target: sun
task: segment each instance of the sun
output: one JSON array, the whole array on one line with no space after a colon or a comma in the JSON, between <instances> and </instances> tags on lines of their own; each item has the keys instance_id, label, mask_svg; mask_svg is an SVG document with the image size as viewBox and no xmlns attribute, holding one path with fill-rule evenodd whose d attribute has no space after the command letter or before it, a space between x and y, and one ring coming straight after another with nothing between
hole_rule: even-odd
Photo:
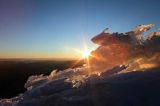
<instances>
[{"instance_id":1,"label":"sun","mask_svg":"<svg viewBox=\"0 0 160 106\"><path fill-rule=\"evenodd\" d=\"M75 63L72 67L79 63L79 62L83 60L87 68L88 67L89 69L90 65L90 61L89 63L90 59L90 57L94 57L91 52L92 52L92 49L88 49L86 46L82 49L83 48L80 49L72 48L72 50L79 54L78 57L77 61Z\"/></svg>"},{"instance_id":2,"label":"sun","mask_svg":"<svg viewBox=\"0 0 160 106\"><path fill-rule=\"evenodd\" d=\"M87 58L91 55L89 50L86 50L82 51L82 58Z\"/></svg>"}]
</instances>

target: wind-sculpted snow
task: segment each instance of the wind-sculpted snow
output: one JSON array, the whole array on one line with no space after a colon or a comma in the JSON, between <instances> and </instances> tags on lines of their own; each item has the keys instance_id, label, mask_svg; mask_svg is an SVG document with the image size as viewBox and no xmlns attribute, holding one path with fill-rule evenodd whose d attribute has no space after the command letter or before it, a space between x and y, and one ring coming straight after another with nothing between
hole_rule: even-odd
<instances>
[{"instance_id":1,"label":"wind-sculpted snow","mask_svg":"<svg viewBox=\"0 0 160 106\"><path fill-rule=\"evenodd\" d=\"M160 32L151 32L146 35L142 34L150 29L152 27L156 25L152 24L149 24L147 25L141 25L137 26L131 31L124 33L109 33L108 28L107 28L101 33L91 39L94 43L100 45L97 49L91 52L91 56L89 57L89 61L86 66L81 67L72 69L60 70L62 71L53 70L50 75L36 75L30 76L24 86L27 90L26 92L10 99L0 99L0 106L105 106L110 105L108 106L122 105L120 106L137 105L134 103L130 103L132 97L124 97L125 99L121 101L120 95L121 94L128 96L130 96L124 93L124 91L121 87L125 89L130 88L131 90L130 83L135 85L134 81L139 81L140 77L146 77L151 80L158 80L156 75L152 73L148 76L148 74L141 75L142 72L147 73L146 70L151 70L155 68L154 72L159 70L160 57ZM127 103L122 102L126 99ZM128 73L137 73L133 75ZM147 82L145 86L149 83L151 82ZM145 104L145 101L141 106ZM125 83L126 85L122 85ZM117 104L116 101L113 100L117 100ZM153 100L150 101L153 102Z\"/></svg>"},{"instance_id":2,"label":"wind-sculpted snow","mask_svg":"<svg viewBox=\"0 0 160 106\"><path fill-rule=\"evenodd\" d=\"M52 73L48 76L39 75L31 76L29 77L27 82L26 82L25 86L27 89L27 91L25 93L18 96L14 98L8 99L2 99L0 102L1 106L48 106L63 105L70 104L70 101L72 105L75 103L80 103L81 101L85 102L81 104L87 105L92 104L90 98L90 97L87 93L91 86L95 86L94 85L99 83L103 83L104 79L110 76L114 73L121 71L127 67L123 66L122 67L118 67L111 70L106 73L102 73L102 77L101 77L97 74L95 74L87 75L85 71L86 71L84 67L72 69L62 70L64 71L56 72L55 70L51 72Z\"/></svg>"},{"instance_id":3,"label":"wind-sculpted snow","mask_svg":"<svg viewBox=\"0 0 160 106\"><path fill-rule=\"evenodd\" d=\"M101 33L91 39L94 43L99 45L99 47L95 50L90 53L94 56L90 57L90 65L92 69L91 70L102 72L115 66L123 64L127 65L128 64L134 63L141 64L140 62L142 62L144 64L148 64L147 62L149 62L149 64L156 64L159 63L160 53L160 32L150 32L146 35L143 33L151 29L151 27L156 26L153 24L149 24L147 25L139 25L134 28L132 29L134 30L124 33L117 33L119 32L113 33L109 33L108 28L106 29ZM137 61L140 60L142 61Z\"/></svg>"}]
</instances>

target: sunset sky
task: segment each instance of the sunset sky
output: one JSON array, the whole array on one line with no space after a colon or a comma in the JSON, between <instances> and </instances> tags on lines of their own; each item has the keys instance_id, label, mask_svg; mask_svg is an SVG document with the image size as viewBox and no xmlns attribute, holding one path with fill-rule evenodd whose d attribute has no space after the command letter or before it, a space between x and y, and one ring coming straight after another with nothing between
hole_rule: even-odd
<instances>
[{"instance_id":1,"label":"sunset sky","mask_svg":"<svg viewBox=\"0 0 160 106\"><path fill-rule=\"evenodd\" d=\"M154 23L160 28L160 0L0 0L0 58L77 58L81 55L74 50L77 49L83 50L85 44L88 49L93 49L96 45L91 42L90 39L97 34L101 32L104 28L109 27L111 32L124 32L129 30L136 25L143 24Z\"/></svg>"}]
</instances>

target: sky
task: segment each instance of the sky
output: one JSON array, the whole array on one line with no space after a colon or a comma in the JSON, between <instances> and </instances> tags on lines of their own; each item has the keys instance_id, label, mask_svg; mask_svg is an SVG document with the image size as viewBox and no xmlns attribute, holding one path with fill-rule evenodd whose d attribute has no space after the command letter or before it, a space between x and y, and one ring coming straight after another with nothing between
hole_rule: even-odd
<instances>
[{"instance_id":1,"label":"sky","mask_svg":"<svg viewBox=\"0 0 160 106\"><path fill-rule=\"evenodd\" d=\"M76 52L75 48L76 49L83 50L85 45L91 50L97 46L90 41L91 38L99 33L108 26L111 32L125 32L131 30L135 26L141 24L145 24L154 23L158 27L160 27L160 5L160 0L0 0L0 58L71 58L79 58L80 54Z\"/></svg>"}]
</instances>

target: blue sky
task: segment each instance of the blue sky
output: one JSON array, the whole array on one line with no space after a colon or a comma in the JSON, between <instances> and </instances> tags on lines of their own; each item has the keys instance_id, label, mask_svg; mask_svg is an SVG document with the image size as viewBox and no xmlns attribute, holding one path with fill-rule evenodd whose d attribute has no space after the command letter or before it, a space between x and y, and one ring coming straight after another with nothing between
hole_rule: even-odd
<instances>
[{"instance_id":1,"label":"blue sky","mask_svg":"<svg viewBox=\"0 0 160 106\"><path fill-rule=\"evenodd\" d=\"M128 31L136 25L143 24L153 23L160 27L160 5L160 0L1 0L0 3L0 57L3 58L75 58L79 56L72 48L83 49L85 43L90 50L92 48L96 46L89 40L94 36L102 31L104 28L109 27L111 32L123 32Z\"/></svg>"}]
</instances>

